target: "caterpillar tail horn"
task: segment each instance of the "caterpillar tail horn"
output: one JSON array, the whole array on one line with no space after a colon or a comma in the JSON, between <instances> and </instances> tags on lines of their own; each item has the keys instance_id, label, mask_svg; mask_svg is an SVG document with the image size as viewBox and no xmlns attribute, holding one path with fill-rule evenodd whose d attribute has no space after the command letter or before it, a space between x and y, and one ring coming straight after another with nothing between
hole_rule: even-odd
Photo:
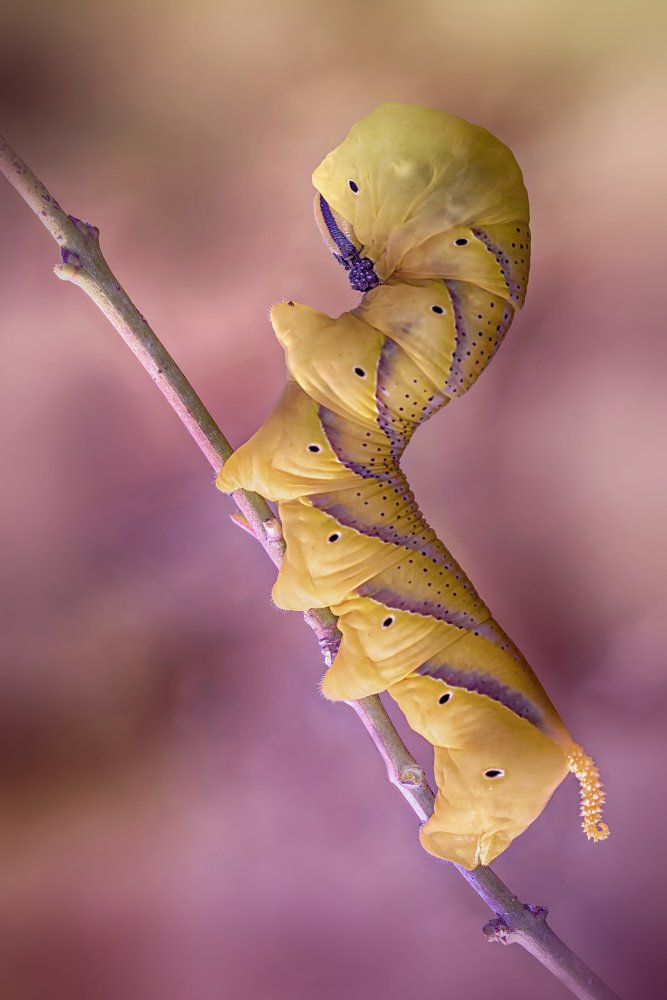
<instances>
[{"instance_id":1,"label":"caterpillar tail horn","mask_svg":"<svg viewBox=\"0 0 667 1000\"><path fill-rule=\"evenodd\" d=\"M588 838L594 842L605 840L610 834L608 825L602 821L602 809L606 798L600 775L593 759L578 744L572 744L567 755L567 762L569 770L576 776L580 786L580 797L581 801L580 812L582 819L582 828Z\"/></svg>"}]
</instances>

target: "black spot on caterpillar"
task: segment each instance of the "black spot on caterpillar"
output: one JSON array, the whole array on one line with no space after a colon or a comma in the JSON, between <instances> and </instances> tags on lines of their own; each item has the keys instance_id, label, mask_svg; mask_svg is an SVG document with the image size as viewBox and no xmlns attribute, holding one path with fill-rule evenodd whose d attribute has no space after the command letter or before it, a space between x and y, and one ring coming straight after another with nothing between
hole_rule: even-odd
<instances>
[{"instance_id":1,"label":"black spot on caterpillar","mask_svg":"<svg viewBox=\"0 0 667 1000\"><path fill-rule=\"evenodd\" d=\"M415 429L452 399L468 390L491 360L525 298L529 261L528 201L520 171L510 150L483 129L448 114L408 105L385 104L361 121L315 171L316 215L326 243L362 297L359 306L335 319L304 305L277 304L270 313L275 332L285 350L291 377L276 408L253 438L231 457L217 480L226 493L245 486L277 502L287 549L272 595L278 607L296 610L332 605L344 638L321 687L328 698L351 700L388 689L412 727L434 746L437 792L435 812L419 834L426 850L469 868L493 861L538 815L569 769L581 780L584 829L595 840L608 832L601 820L602 791L594 764L573 741L528 663L500 628L466 576L422 516L399 462Z\"/></svg>"}]
</instances>

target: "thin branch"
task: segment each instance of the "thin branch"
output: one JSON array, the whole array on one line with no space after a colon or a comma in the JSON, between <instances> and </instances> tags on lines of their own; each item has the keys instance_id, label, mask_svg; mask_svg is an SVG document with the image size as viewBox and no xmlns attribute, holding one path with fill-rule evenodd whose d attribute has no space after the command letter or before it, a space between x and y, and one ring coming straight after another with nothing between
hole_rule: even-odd
<instances>
[{"instance_id":1,"label":"thin branch","mask_svg":"<svg viewBox=\"0 0 667 1000\"><path fill-rule=\"evenodd\" d=\"M114 276L100 251L98 228L67 214L0 134L0 173L4 174L60 246L61 262L54 270L58 277L78 285L99 307L147 371L217 473L233 450L195 391ZM545 908L521 903L489 867L481 866L471 872L453 865L498 916L483 928L488 940L521 944L575 995L583 1000L619 1000L556 935L547 924ZM422 769L408 751L389 718L378 696L372 696L349 704L359 716L384 761L390 781L398 787L423 823L433 812L434 796ZM264 497L239 489L233 498L242 515L233 518L255 536L278 567L285 549L280 524ZM329 609L315 609L303 616L318 638L326 665L331 665L341 639L335 617Z\"/></svg>"},{"instance_id":2,"label":"thin branch","mask_svg":"<svg viewBox=\"0 0 667 1000\"><path fill-rule=\"evenodd\" d=\"M434 794L429 785L423 770L416 762L399 736L378 696L371 696L355 701L347 702L356 713L367 730L385 764L389 781L398 788L411 805L421 822L427 821L434 811Z\"/></svg>"}]
</instances>

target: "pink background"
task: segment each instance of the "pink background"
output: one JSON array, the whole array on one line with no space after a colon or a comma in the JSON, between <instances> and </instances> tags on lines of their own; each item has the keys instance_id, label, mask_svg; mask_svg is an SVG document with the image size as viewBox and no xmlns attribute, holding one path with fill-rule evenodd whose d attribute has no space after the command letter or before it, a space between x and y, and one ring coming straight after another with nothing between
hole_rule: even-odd
<instances>
[{"instance_id":1,"label":"pink background","mask_svg":"<svg viewBox=\"0 0 667 1000\"><path fill-rule=\"evenodd\" d=\"M665 7L655 2L543 2L228 2L76 4L16 3L0 13L0 111L3 130L67 210L98 225L110 264L236 445L250 435L271 408L285 376L267 318L271 303L288 296L337 314L356 300L322 246L311 215L310 171L356 119L386 99L413 101L466 116L508 141L524 170L533 210L534 260L527 305L496 360L469 396L429 423L409 448L406 465L424 511L533 664L571 729L598 761L606 782L611 840L595 848L580 834L576 783L564 783L541 818L495 865L521 898L550 907L554 929L628 1000L659 996L664 988L665 770L665 459L664 214ZM4 1000L284 1000L565 997L565 990L520 949L486 945L479 928L491 915L456 873L420 851L414 815L385 779L381 763L351 710L323 703L316 687L322 668L314 639L298 617L273 610L268 593L275 572L258 546L229 523L230 502L215 491L207 464L114 331L80 291L51 277L57 247L8 185L0 181L2 667L0 677L0 988ZM412 735L409 744L425 763L429 749Z\"/></svg>"}]
</instances>

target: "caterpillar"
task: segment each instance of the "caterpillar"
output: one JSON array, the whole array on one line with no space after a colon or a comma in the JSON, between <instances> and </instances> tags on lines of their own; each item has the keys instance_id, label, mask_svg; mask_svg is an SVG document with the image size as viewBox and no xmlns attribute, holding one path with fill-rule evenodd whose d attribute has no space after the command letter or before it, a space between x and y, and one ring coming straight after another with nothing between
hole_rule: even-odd
<instances>
[{"instance_id":1,"label":"caterpillar","mask_svg":"<svg viewBox=\"0 0 667 1000\"><path fill-rule=\"evenodd\" d=\"M603 840L609 832L601 817L604 794L595 764L573 740L527 661L493 618L466 575L423 518L399 461L418 426L472 386L498 349L525 297L530 261L529 205L521 173L512 152L489 132L451 114L390 102L364 117L314 171L315 213L326 244L362 296L357 307L335 318L288 300L270 310L273 329L285 352L289 380L276 406L259 431L229 459L216 483L223 492L252 489L277 503L287 549L271 596L278 607L294 611L331 605L343 634L339 650L322 681L322 693L331 700L352 700L387 690L412 727L433 746L437 791L434 813L419 832L425 850L470 870L495 859L541 812L555 789L570 770L580 781L582 827L590 839Z\"/></svg>"}]
</instances>

